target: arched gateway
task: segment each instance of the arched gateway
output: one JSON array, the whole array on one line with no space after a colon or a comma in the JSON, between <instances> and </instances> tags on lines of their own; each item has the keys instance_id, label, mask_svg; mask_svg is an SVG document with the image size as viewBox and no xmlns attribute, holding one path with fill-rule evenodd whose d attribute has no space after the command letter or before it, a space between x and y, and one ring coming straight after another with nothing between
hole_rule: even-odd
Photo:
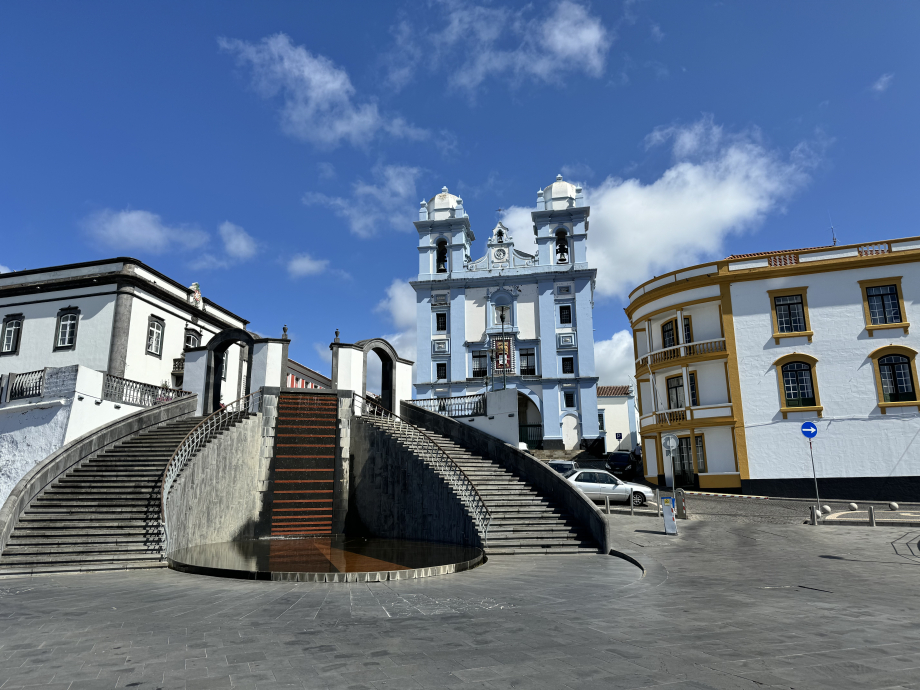
<instances>
[{"instance_id":1,"label":"arched gateway","mask_svg":"<svg viewBox=\"0 0 920 690\"><path fill-rule=\"evenodd\" d=\"M332 380L334 388L340 390L350 390L366 397L367 383L367 356L372 351L381 359L381 404L387 409L399 414L399 403L403 400L411 400L411 375L413 362L399 357L394 347L383 338L375 338L359 341L352 344L340 342L338 331L336 337L330 348L333 352L332 367Z\"/></svg>"}]
</instances>

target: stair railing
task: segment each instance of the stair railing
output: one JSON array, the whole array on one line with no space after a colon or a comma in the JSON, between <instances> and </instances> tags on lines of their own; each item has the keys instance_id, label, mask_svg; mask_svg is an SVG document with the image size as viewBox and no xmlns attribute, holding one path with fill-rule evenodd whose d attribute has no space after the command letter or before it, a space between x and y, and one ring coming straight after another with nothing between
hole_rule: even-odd
<instances>
[{"instance_id":1,"label":"stair railing","mask_svg":"<svg viewBox=\"0 0 920 690\"><path fill-rule=\"evenodd\" d=\"M164 538L164 553L168 553L170 544L166 517L167 501L171 488L185 467L200 449L221 432L229 428L239 420L262 411L262 393L261 389L223 406L203 420L189 432L176 449L166 466L161 479L161 521Z\"/></svg>"},{"instance_id":2,"label":"stair railing","mask_svg":"<svg viewBox=\"0 0 920 690\"><path fill-rule=\"evenodd\" d=\"M384 420L397 428L401 436L405 437L412 444L411 449L419 454L424 461L433 464L439 473L446 478L451 487L457 494L473 518L482 536L483 546L487 544L488 532L492 517L481 496L472 481L443 448L424 431L385 408L379 403L354 393L356 415Z\"/></svg>"}]
</instances>

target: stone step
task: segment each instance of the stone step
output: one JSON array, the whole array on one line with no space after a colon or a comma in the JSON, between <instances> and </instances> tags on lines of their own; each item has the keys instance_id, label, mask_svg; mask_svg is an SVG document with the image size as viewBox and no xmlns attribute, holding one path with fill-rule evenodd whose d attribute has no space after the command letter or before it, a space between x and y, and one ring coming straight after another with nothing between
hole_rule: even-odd
<instances>
[{"instance_id":1,"label":"stone step","mask_svg":"<svg viewBox=\"0 0 920 690\"><path fill-rule=\"evenodd\" d=\"M34 514L26 513L20 517L13 534L17 533L21 528L32 529L46 529L50 527L62 529L84 530L88 527L99 528L107 528L124 527L130 529L157 528L161 526L159 511L155 511L136 517L119 515L115 516L108 514L82 513L60 513Z\"/></svg>"},{"instance_id":2,"label":"stone step","mask_svg":"<svg viewBox=\"0 0 920 690\"><path fill-rule=\"evenodd\" d=\"M57 563L53 565L5 565L0 561L0 578L20 577L28 575L59 574L86 572L90 571L94 572L115 571L157 568L168 568L168 563L164 560L134 560L108 563L85 563L81 562L71 563Z\"/></svg>"},{"instance_id":3,"label":"stone step","mask_svg":"<svg viewBox=\"0 0 920 690\"><path fill-rule=\"evenodd\" d=\"M145 543L143 540L135 542L91 543L77 544L65 544L61 545L47 544L38 546L34 545L8 545L0 558L33 556L40 557L62 554L77 556L110 554L114 555L143 553L147 554L160 554L161 544L160 540L151 540Z\"/></svg>"},{"instance_id":4,"label":"stone step","mask_svg":"<svg viewBox=\"0 0 920 690\"><path fill-rule=\"evenodd\" d=\"M81 564L100 563L125 562L145 560L152 560L149 552L134 552L116 553L57 554L35 555L0 556L0 567L19 565L51 565L68 563L72 564L83 563Z\"/></svg>"},{"instance_id":5,"label":"stone step","mask_svg":"<svg viewBox=\"0 0 920 690\"><path fill-rule=\"evenodd\" d=\"M100 528L85 528L79 529L17 529L10 538L8 544L30 544L51 543L114 542L122 542L154 537L158 537L162 532L159 528L110 529Z\"/></svg>"},{"instance_id":6,"label":"stone step","mask_svg":"<svg viewBox=\"0 0 920 690\"><path fill-rule=\"evenodd\" d=\"M500 546L493 549L488 547L484 549L487 556L510 555L516 556L523 555L595 555L599 552L594 544L585 543L585 546L562 546L546 547L518 546L512 547Z\"/></svg>"}]
</instances>

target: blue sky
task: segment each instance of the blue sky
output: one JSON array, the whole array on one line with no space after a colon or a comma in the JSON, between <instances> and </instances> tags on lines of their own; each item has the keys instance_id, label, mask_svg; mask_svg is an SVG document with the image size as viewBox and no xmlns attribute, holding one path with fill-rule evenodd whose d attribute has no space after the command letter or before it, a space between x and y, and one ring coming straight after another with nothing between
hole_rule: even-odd
<instances>
[{"instance_id":1,"label":"blue sky","mask_svg":"<svg viewBox=\"0 0 920 690\"><path fill-rule=\"evenodd\" d=\"M478 238L473 257L481 256L487 234L501 216L526 249L528 215L538 190L560 173L584 185L592 208L589 255L599 272L594 328L602 383L622 383L632 367L624 308L630 288L655 274L731 253L829 244L829 216L842 243L916 235L920 96L919 4L904 2L593 2L478 3L459 1L422 3L2 3L0 9L0 270L15 270L122 255L135 256L183 283L200 282L205 295L248 319L259 334L276 335L289 324L293 357L324 372L334 328L348 341L385 334L408 356L414 356L414 304L406 282L417 269L413 221L419 204L445 186L462 197Z\"/></svg>"}]
</instances>

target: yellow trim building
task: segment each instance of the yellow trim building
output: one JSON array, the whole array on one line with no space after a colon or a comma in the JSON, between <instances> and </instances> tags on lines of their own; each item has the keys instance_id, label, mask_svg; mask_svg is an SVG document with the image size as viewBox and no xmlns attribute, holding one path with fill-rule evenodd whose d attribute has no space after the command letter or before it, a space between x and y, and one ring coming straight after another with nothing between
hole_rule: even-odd
<instances>
[{"instance_id":1,"label":"yellow trim building","mask_svg":"<svg viewBox=\"0 0 920 690\"><path fill-rule=\"evenodd\" d=\"M820 428L814 447L822 493L828 497L916 500L920 497L920 446L911 445L920 430L920 407L915 357L920 339L910 334L910 319L920 292L920 236L871 243L747 254L677 270L647 281L632 291L626 312L633 330L640 432L647 480L669 486L675 473L678 485L770 495L811 496L814 490L808 446L799 429L804 420L814 421ZM674 433L680 443L673 462L662 455L661 436Z\"/></svg>"}]
</instances>

